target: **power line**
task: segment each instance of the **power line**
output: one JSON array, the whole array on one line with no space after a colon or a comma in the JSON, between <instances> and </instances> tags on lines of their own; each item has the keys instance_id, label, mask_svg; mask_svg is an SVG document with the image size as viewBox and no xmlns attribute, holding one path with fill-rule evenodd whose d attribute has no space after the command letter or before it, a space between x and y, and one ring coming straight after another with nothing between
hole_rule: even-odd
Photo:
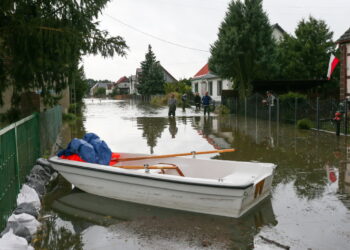
<instances>
[{"instance_id":1,"label":"power line","mask_svg":"<svg viewBox=\"0 0 350 250\"><path fill-rule=\"evenodd\" d=\"M113 20L129 28L145 35L151 37L155 39L172 45L175 46L191 50L203 52L207 53L211 53L209 51L196 48L190 47L184 45L169 41L159 37L153 35L143 31L124 22L114 17L107 14L104 14Z\"/></svg>"}]
</instances>

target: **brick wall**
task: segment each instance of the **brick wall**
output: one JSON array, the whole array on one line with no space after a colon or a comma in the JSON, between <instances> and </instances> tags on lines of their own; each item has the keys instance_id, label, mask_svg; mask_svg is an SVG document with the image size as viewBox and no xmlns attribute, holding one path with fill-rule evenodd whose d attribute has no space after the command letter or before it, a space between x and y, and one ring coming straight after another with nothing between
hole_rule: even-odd
<instances>
[{"instance_id":1,"label":"brick wall","mask_svg":"<svg viewBox=\"0 0 350 250\"><path fill-rule=\"evenodd\" d=\"M347 87L347 48L346 44L340 44L340 49L341 53L340 60L340 64L341 68L340 73L340 100L346 99L345 98L348 92Z\"/></svg>"}]
</instances>

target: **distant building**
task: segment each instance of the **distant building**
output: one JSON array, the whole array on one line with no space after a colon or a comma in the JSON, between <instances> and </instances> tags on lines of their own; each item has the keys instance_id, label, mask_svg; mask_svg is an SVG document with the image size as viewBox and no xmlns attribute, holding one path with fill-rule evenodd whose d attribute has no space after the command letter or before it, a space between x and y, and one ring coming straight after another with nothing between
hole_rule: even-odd
<instances>
[{"instance_id":1,"label":"distant building","mask_svg":"<svg viewBox=\"0 0 350 250\"><path fill-rule=\"evenodd\" d=\"M284 36L288 33L284 31L278 23L277 23L273 25L272 24L273 33L272 31L272 36L277 42L281 42L284 38Z\"/></svg>"},{"instance_id":2,"label":"distant building","mask_svg":"<svg viewBox=\"0 0 350 250\"><path fill-rule=\"evenodd\" d=\"M211 97L217 102L221 102L221 96L222 90L227 90L232 89L233 84L230 80L222 79L218 76L210 72L209 68L208 63L202 67L193 77L191 81L192 89L193 92L196 93L198 92L201 96L205 95L205 92L208 92Z\"/></svg>"},{"instance_id":3,"label":"distant building","mask_svg":"<svg viewBox=\"0 0 350 250\"><path fill-rule=\"evenodd\" d=\"M221 95L223 90L231 90L233 85L231 81L226 79L222 79L218 76L210 72L209 68L208 63L202 67L194 76L191 81L192 89L193 93L199 92L202 97L208 90L210 96L216 101L221 102ZM272 36L278 43L282 40L287 33L276 23L272 26L273 30Z\"/></svg>"},{"instance_id":4,"label":"distant building","mask_svg":"<svg viewBox=\"0 0 350 250\"><path fill-rule=\"evenodd\" d=\"M93 96L99 87L100 88L105 88L106 90L106 95L108 95L112 93L113 89L113 84L110 82L98 82L92 87L91 87L90 91L90 95Z\"/></svg>"},{"instance_id":5,"label":"distant building","mask_svg":"<svg viewBox=\"0 0 350 250\"><path fill-rule=\"evenodd\" d=\"M137 88L139 84L139 82L140 74L142 73L142 69L141 68L137 68L136 70L136 74L131 76L130 87L130 93L133 94L138 94ZM162 65L160 65L163 72L164 80L167 83L172 83L177 82L177 79L170 74Z\"/></svg>"},{"instance_id":6,"label":"distant building","mask_svg":"<svg viewBox=\"0 0 350 250\"><path fill-rule=\"evenodd\" d=\"M130 94L131 92L131 85L129 80L130 79L125 76L122 77L114 84L114 88L118 88L119 89L119 93L122 94Z\"/></svg>"},{"instance_id":7,"label":"distant building","mask_svg":"<svg viewBox=\"0 0 350 250\"><path fill-rule=\"evenodd\" d=\"M160 65L163 71L163 73L164 79L166 83L172 83L177 82L177 79L170 74L162 65Z\"/></svg>"},{"instance_id":8,"label":"distant building","mask_svg":"<svg viewBox=\"0 0 350 250\"><path fill-rule=\"evenodd\" d=\"M339 49L341 53L340 62L341 66L340 79L340 99L342 100L346 98L350 98L350 28L335 42L339 44Z\"/></svg>"}]
</instances>

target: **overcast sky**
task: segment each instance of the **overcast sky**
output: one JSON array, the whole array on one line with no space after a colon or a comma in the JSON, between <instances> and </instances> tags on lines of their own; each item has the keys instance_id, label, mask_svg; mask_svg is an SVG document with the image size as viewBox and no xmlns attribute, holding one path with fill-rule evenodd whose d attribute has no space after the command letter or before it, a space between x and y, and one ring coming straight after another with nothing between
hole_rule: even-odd
<instances>
[{"instance_id":1,"label":"overcast sky","mask_svg":"<svg viewBox=\"0 0 350 250\"><path fill-rule=\"evenodd\" d=\"M210 54L206 52L217 38L218 29L225 16L229 0L112 0L106 7L99 19L100 23L100 28L109 31L112 36L120 35L125 39L129 48L127 57L103 58L99 56L87 56L83 58L83 62L87 78L92 78L97 80L108 79L116 82L120 77L135 74L136 68L140 67L140 62L144 60L148 45L150 43L158 60L177 79L192 77L207 61ZM287 32L293 34L298 23L302 18L306 18L310 15L318 19L323 19L334 33L333 40L337 40L350 26L350 0L263 0L264 11L268 14L271 24L277 23Z\"/></svg>"}]
</instances>

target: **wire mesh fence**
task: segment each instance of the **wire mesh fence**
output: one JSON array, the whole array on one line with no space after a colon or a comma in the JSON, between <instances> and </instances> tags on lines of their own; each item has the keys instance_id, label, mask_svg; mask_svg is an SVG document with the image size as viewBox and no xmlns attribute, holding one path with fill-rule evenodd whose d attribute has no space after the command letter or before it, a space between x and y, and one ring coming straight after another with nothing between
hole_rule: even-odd
<instances>
[{"instance_id":1,"label":"wire mesh fence","mask_svg":"<svg viewBox=\"0 0 350 250\"><path fill-rule=\"evenodd\" d=\"M0 232L4 227L7 219L16 205L16 198L21 186L25 182L25 178L29 173L35 162L46 149L51 147L55 141L62 123L61 107L57 106L40 114L36 113L6 127L0 131L0 217Z\"/></svg>"},{"instance_id":2,"label":"wire mesh fence","mask_svg":"<svg viewBox=\"0 0 350 250\"><path fill-rule=\"evenodd\" d=\"M222 104L228 107L232 113L239 115L258 118L272 121L283 122L297 125L298 121L308 119L311 123L313 128L320 130L324 130L334 132L336 132L338 123L340 132L347 135L349 130L348 112L345 112L350 108L348 101L340 101L333 98L325 99L314 98L316 99L296 98L280 99L276 97L273 102L266 102L266 96L259 94L255 94L247 98L229 97L223 97ZM337 122L334 118L337 111L341 113L341 119Z\"/></svg>"}]
</instances>

